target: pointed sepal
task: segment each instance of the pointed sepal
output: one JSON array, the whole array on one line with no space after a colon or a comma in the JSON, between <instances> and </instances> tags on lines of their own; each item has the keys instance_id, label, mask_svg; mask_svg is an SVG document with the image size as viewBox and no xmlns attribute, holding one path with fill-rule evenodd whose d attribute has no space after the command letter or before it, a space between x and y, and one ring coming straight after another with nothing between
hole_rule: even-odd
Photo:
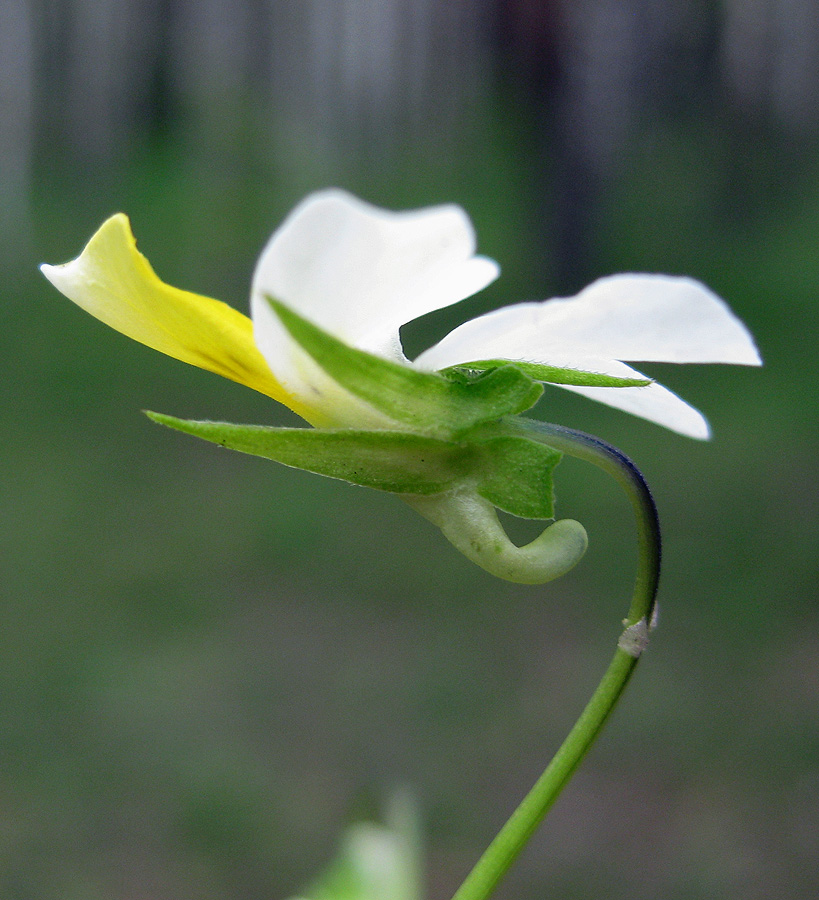
<instances>
[{"instance_id":1,"label":"pointed sepal","mask_svg":"<svg viewBox=\"0 0 819 900\"><path fill-rule=\"evenodd\" d=\"M523 438L508 436L503 436L475 442L473 446L481 453L483 460L476 486L477 493L499 509L518 517L532 519L551 519L554 514L553 470L562 457L562 453L550 446Z\"/></svg>"},{"instance_id":2,"label":"pointed sepal","mask_svg":"<svg viewBox=\"0 0 819 900\"><path fill-rule=\"evenodd\" d=\"M426 495L448 490L471 469L474 452L470 447L420 435L395 431L326 430L305 428L284 428L203 421L185 420L153 412L145 411L149 418L158 423L237 451L273 460L282 464L363 486L390 492Z\"/></svg>"},{"instance_id":3,"label":"pointed sepal","mask_svg":"<svg viewBox=\"0 0 819 900\"><path fill-rule=\"evenodd\" d=\"M293 339L337 382L348 391L397 422L424 433L442 437L455 437L473 427L528 410L542 394L542 386L515 366L503 365L472 378L450 379L436 373L426 372L382 358L347 345L272 298L267 299Z\"/></svg>"},{"instance_id":4,"label":"pointed sepal","mask_svg":"<svg viewBox=\"0 0 819 900\"><path fill-rule=\"evenodd\" d=\"M549 520L554 512L553 470L562 457L560 452L542 443L511 435L489 435L456 442L396 431L327 430L303 428L287 428L182 419L146 410L149 418L158 423L233 450L269 459L285 465L366 487L399 494L432 495L467 486L502 511L524 518Z\"/></svg>"},{"instance_id":5,"label":"pointed sepal","mask_svg":"<svg viewBox=\"0 0 819 900\"><path fill-rule=\"evenodd\" d=\"M443 370L444 374L493 370L500 367L512 365L538 382L566 385L594 387L611 387L616 388L649 386L653 380L646 378L628 378L581 370L581 369L559 367L525 361L497 359L472 361Z\"/></svg>"}]
</instances>

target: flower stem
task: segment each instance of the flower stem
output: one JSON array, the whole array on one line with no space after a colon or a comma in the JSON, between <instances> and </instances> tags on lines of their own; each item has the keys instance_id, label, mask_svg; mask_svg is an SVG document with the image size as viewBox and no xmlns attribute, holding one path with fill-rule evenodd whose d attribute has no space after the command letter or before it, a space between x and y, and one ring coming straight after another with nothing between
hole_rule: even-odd
<instances>
[{"instance_id":1,"label":"flower stem","mask_svg":"<svg viewBox=\"0 0 819 900\"><path fill-rule=\"evenodd\" d=\"M659 578L661 551L659 521L655 504L644 478L634 464L617 449L596 437L559 426L517 418L506 421L507 427L532 439L540 440L565 453L589 461L614 477L627 492L635 513L639 544L639 561L632 602L618 646L607 670L584 710L544 772L481 857L452 900L486 900L509 870L596 739L620 698L635 668L646 643L653 617Z\"/></svg>"}]
</instances>

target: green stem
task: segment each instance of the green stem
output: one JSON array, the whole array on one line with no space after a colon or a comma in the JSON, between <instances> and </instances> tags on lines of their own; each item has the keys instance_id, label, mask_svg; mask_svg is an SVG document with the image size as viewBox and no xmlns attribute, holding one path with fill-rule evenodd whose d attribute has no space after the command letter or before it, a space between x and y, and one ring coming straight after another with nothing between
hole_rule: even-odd
<instances>
[{"instance_id":1,"label":"green stem","mask_svg":"<svg viewBox=\"0 0 819 900\"><path fill-rule=\"evenodd\" d=\"M659 522L656 507L647 484L636 466L619 450L595 437L559 426L522 419L513 419L506 422L509 428L532 439L540 440L565 453L591 462L615 478L627 492L635 513L639 543L639 560L632 603L624 623L626 627L610 665L581 715L544 772L481 857L452 900L486 900L509 870L594 742L619 700L637 664L652 622L659 578L661 551Z\"/></svg>"}]
</instances>

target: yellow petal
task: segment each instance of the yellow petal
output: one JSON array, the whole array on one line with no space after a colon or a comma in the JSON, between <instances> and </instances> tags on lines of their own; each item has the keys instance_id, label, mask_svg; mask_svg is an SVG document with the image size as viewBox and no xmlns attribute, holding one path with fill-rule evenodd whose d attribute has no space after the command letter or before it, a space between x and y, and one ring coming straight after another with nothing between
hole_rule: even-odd
<instances>
[{"instance_id":1,"label":"yellow petal","mask_svg":"<svg viewBox=\"0 0 819 900\"><path fill-rule=\"evenodd\" d=\"M133 339L170 356L236 381L271 397L300 413L299 405L276 380L254 342L252 321L225 303L169 286L159 279L146 259L137 249L127 216L119 213L104 222L78 258L61 266L41 265L44 275L66 296L98 319Z\"/></svg>"}]
</instances>

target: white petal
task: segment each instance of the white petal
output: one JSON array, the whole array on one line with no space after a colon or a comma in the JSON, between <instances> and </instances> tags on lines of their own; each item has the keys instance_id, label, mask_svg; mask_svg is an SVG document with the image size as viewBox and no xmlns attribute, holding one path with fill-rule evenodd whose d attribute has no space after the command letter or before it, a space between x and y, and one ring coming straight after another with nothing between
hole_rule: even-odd
<instances>
[{"instance_id":1,"label":"white petal","mask_svg":"<svg viewBox=\"0 0 819 900\"><path fill-rule=\"evenodd\" d=\"M552 385L580 394L589 398L648 420L689 437L705 440L710 437L710 429L706 419L700 412L667 388L655 382L645 386L628 388L606 388L565 385ZM550 360L551 364L568 368L575 367L586 371L626 378L646 378L644 374L622 362L590 357L573 357L571 361L565 357L557 356Z\"/></svg>"},{"instance_id":2,"label":"white petal","mask_svg":"<svg viewBox=\"0 0 819 900\"><path fill-rule=\"evenodd\" d=\"M337 189L313 194L297 206L272 237L259 259L253 281L251 307L256 342L274 374L293 394L316 401L315 391L329 391L328 380L292 341L270 309L264 295L270 295L349 344L392 359L405 361L399 341L399 326L426 313L453 304L478 291L497 277L498 267L494 261L474 255L475 235L466 213L455 205L395 213L378 209ZM350 416L339 409L344 424L348 424Z\"/></svg>"},{"instance_id":3,"label":"white petal","mask_svg":"<svg viewBox=\"0 0 819 900\"><path fill-rule=\"evenodd\" d=\"M699 411L668 389L655 382L647 386L628 388L596 388L560 385L561 387L643 418L686 436L707 441L711 433L707 420Z\"/></svg>"},{"instance_id":4,"label":"white petal","mask_svg":"<svg viewBox=\"0 0 819 900\"><path fill-rule=\"evenodd\" d=\"M691 279L660 275L626 274L599 279L573 298L560 298L538 303L517 304L482 316L459 327L418 359L421 365L438 369L465 361L498 357L552 363L552 354L558 352L565 356L597 356L602 358L683 363L727 363L757 365L762 364L750 333L723 301L703 285Z\"/></svg>"}]
</instances>

